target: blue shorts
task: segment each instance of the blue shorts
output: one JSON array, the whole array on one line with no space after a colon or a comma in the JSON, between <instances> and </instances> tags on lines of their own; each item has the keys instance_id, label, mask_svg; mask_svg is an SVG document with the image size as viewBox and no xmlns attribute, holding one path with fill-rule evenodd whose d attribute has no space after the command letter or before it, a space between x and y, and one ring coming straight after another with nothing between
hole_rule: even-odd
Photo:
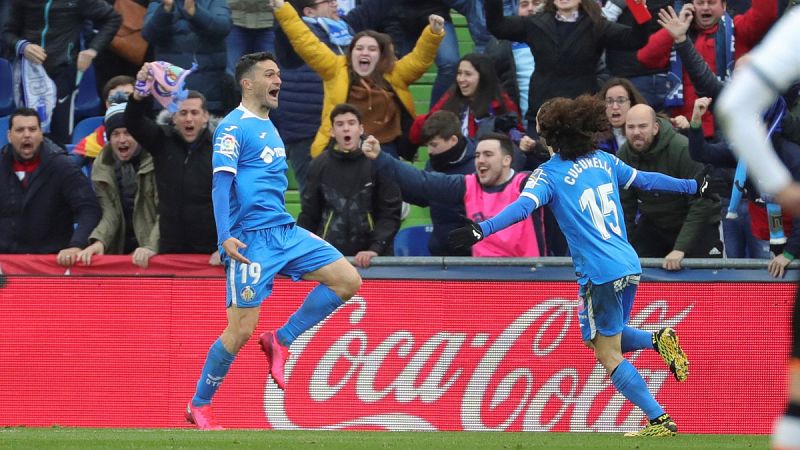
<instances>
[{"instance_id":1,"label":"blue shorts","mask_svg":"<svg viewBox=\"0 0 800 450\"><path fill-rule=\"evenodd\" d=\"M226 270L226 307L233 305L242 308L258 307L271 294L275 276L279 274L291 277L293 281L298 281L307 273L317 270L343 257L339 251L327 242L295 224L289 224L268 228L242 232L234 236L248 246L239 252L252 262L245 265L228 257L224 250L220 246L220 254Z\"/></svg>"},{"instance_id":2,"label":"blue shorts","mask_svg":"<svg viewBox=\"0 0 800 450\"><path fill-rule=\"evenodd\" d=\"M634 299L641 275L629 275L607 283L595 285L590 282L580 287L579 293L581 300L581 304L578 309L578 317L582 335L583 341L591 341L598 333L603 336L613 336L621 333L629 320Z\"/></svg>"}]
</instances>

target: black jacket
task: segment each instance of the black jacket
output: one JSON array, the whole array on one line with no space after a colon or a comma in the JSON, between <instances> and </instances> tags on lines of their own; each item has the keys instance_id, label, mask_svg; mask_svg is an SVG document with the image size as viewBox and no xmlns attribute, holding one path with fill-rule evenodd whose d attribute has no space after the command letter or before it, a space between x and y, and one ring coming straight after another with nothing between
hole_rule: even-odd
<instances>
[{"instance_id":1,"label":"black jacket","mask_svg":"<svg viewBox=\"0 0 800 450\"><path fill-rule=\"evenodd\" d=\"M507 40L502 40L492 37L488 42L484 53L492 59L501 87L508 95L515 104L520 105L520 94L519 87L517 83L516 64L513 51L512 42Z\"/></svg>"},{"instance_id":2,"label":"black jacket","mask_svg":"<svg viewBox=\"0 0 800 450\"><path fill-rule=\"evenodd\" d=\"M399 229L402 202L399 187L394 181L378 175L372 161L361 153L345 153L334 150L329 148L311 162L307 184L301 200L302 209L297 221L298 225L315 233L330 243L346 256L353 256L360 251L370 250L384 256L391 256L393 252L393 239Z\"/></svg>"},{"instance_id":3,"label":"black jacket","mask_svg":"<svg viewBox=\"0 0 800 450\"><path fill-rule=\"evenodd\" d=\"M217 240L211 195L212 179L212 153L213 149L211 123L193 143L189 144L172 125L160 125L145 115L152 109L150 98L138 102L131 94L125 112L125 121L128 130L141 146L148 149L154 160L158 193L159 226L161 235L159 245L160 253L213 253L217 248Z\"/></svg>"},{"instance_id":4,"label":"black jacket","mask_svg":"<svg viewBox=\"0 0 800 450\"><path fill-rule=\"evenodd\" d=\"M531 78L528 109L526 115L529 125L535 123L535 116L542 103L551 98L558 97L574 98L582 94L594 94L599 88L596 74L599 61L605 49L610 48L636 50L647 43L647 29L641 26L630 27L602 20L597 26L583 13L576 23L557 22L554 13L546 12L526 17L513 16L504 17L502 0L484 0L487 28L495 38L527 43L535 58L536 67ZM561 38L561 33L566 33L566 38ZM568 31L569 26L575 28Z\"/></svg>"},{"instance_id":5,"label":"black jacket","mask_svg":"<svg viewBox=\"0 0 800 450\"><path fill-rule=\"evenodd\" d=\"M0 149L0 235L0 253L23 253L43 254L56 253L65 248L76 247L82 248L88 245L88 236L100 220L101 210L89 181L61 148L46 139L40 149L41 163L32 175L28 189L24 190L13 169L14 151L10 143Z\"/></svg>"},{"instance_id":6,"label":"black jacket","mask_svg":"<svg viewBox=\"0 0 800 450\"><path fill-rule=\"evenodd\" d=\"M102 0L13 0L7 21L3 27L2 35L3 43L9 53L17 53L16 45L21 39L43 47L48 55L43 65L48 72L62 65L74 65L77 60L77 55L80 50L80 35L84 20L91 20L99 31L86 46L100 52L111 42L121 23L122 19L109 4ZM46 34L41 32L46 29Z\"/></svg>"}]
</instances>

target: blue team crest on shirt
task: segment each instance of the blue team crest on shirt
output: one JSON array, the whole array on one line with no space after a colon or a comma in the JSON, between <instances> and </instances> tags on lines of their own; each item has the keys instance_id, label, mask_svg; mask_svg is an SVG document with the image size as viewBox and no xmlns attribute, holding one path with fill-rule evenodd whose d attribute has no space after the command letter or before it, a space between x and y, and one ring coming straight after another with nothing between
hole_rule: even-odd
<instances>
[{"instance_id":1,"label":"blue team crest on shirt","mask_svg":"<svg viewBox=\"0 0 800 450\"><path fill-rule=\"evenodd\" d=\"M241 290L240 295L243 300L247 302L251 301L255 296L255 290L250 286L246 286Z\"/></svg>"},{"instance_id":2,"label":"blue team crest on shirt","mask_svg":"<svg viewBox=\"0 0 800 450\"><path fill-rule=\"evenodd\" d=\"M217 139L215 145L215 151L226 156L231 156L235 155L239 147L239 143L233 135L226 133L222 133Z\"/></svg>"}]
</instances>

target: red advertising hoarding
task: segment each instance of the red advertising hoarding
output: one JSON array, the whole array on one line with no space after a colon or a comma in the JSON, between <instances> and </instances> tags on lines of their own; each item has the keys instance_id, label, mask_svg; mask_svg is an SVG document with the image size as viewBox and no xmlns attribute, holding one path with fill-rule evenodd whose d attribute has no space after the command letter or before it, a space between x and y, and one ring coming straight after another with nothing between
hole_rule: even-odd
<instances>
[{"instance_id":1,"label":"red advertising hoarding","mask_svg":"<svg viewBox=\"0 0 800 450\"><path fill-rule=\"evenodd\" d=\"M615 391L603 369L582 344L575 311L577 288L574 282L489 282L366 280L358 296L294 343L287 369L288 389L280 392L267 377L265 360L254 338L240 353L213 402L219 419L226 428L544 431L629 431L643 426L644 417ZM224 281L218 278L57 277L8 276L0 292L0 365L5 391L0 397L0 426L185 427L182 412L195 387L208 347L225 326ZM667 325L676 328L691 362L689 381L677 383L654 350L628 354L658 400L675 419L683 433L767 433L785 403L786 364L789 345L789 314L795 285L787 283L650 283L640 285L630 325L653 331ZM262 308L259 333L280 326L314 285L279 279L272 298Z\"/></svg>"}]
</instances>

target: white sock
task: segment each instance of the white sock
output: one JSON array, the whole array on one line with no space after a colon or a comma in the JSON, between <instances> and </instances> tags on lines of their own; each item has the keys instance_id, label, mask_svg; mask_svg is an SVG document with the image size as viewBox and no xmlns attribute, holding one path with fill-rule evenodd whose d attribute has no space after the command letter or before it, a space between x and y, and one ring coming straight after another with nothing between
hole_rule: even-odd
<instances>
[{"instance_id":1,"label":"white sock","mask_svg":"<svg viewBox=\"0 0 800 450\"><path fill-rule=\"evenodd\" d=\"M776 423L772 436L772 448L775 450L800 450L800 418L791 416L787 416L783 415Z\"/></svg>"}]
</instances>

